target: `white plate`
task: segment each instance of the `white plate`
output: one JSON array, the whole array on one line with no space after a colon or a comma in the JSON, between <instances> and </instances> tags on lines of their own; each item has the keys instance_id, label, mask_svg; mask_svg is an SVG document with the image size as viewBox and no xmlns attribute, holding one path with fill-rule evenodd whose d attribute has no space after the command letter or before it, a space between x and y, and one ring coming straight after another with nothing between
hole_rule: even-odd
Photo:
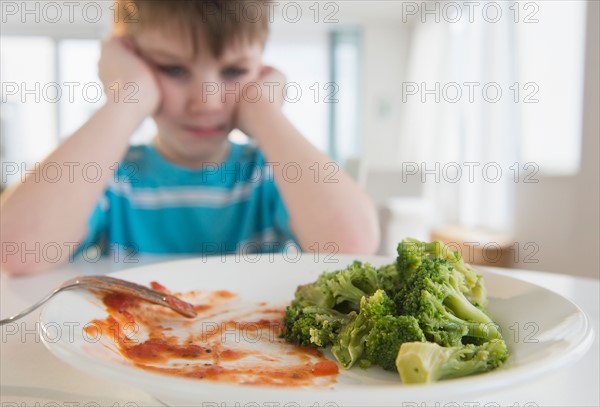
<instances>
[{"instance_id":1,"label":"white plate","mask_svg":"<svg viewBox=\"0 0 600 407\"><path fill-rule=\"evenodd\" d=\"M482 269L489 295L489 311L501 328L511 354L508 362L501 368L485 374L441 382L425 386L408 386L401 383L397 374L373 368L366 371L356 367L340 373L332 389L306 389L232 385L202 380L193 380L144 371L132 366L116 352L111 352L99 343L90 343L89 336L84 334L83 327L94 319L107 317L104 306L86 291L74 291L62 293L46 305L41 314L41 324L47 331L41 338L51 352L64 361L87 373L124 382L143 389L170 405L270 405L332 405L380 406L404 403L441 402L454 401L529 380L575 360L584 354L592 343L593 333L586 316L576 305L559 295L541 287L510 277L508 273ZM292 298L297 285L313 281L323 271L343 268L354 260L356 256L339 256L316 259L314 255L304 254L297 259L265 255L242 259L234 256L191 259L164 263L113 273L117 277L146 285L155 280L173 291L185 292L193 289L212 290L226 290L237 293L243 300L283 305ZM391 258L371 257L360 259L379 265L392 262ZM68 327L69 336L52 334L62 328Z\"/></svg>"}]
</instances>

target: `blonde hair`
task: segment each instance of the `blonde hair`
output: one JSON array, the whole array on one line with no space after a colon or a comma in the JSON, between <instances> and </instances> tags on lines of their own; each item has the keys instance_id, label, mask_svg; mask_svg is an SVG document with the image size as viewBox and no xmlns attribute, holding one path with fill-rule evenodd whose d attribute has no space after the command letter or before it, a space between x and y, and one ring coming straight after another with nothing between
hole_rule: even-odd
<instances>
[{"instance_id":1,"label":"blonde hair","mask_svg":"<svg viewBox=\"0 0 600 407\"><path fill-rule=\"evenodd\" d=\"M225 47L230 44L237 41L259 42L263 47L268 37L269 25L268 11L264 0L118 0L118 7L113 28L115 33L119 35L134 36L145 29L157 29L180 36L183 39L187 38L191 40L194 54L198 52L199 40L204 37L214 56L220 57Z\"/></svg>"}]
</instances>

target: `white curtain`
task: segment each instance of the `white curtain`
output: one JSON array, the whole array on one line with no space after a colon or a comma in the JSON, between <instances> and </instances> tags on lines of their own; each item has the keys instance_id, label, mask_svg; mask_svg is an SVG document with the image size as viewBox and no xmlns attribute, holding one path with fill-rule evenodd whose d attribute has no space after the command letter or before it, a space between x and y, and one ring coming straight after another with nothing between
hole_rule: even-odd
<instances>
[{"instance_id":1,"label":"white curtain","mask_svg":"<svg viewBox=\"0 0 600 407\"><path fill-rule=\"evenodd\" d=\"M427 197L434 203L434 223L457 223L469 227L479 227L504 232L512 231L514 189L517 182L535 182L537 174L571 166L578 157L571 152L577 149L580 135L577 120L581 112L581 84L577 79L583 64L583 39L585 15L585 2L504 2L482 1L477 8L470 10L461 2L441 2L439 23L429 14L415 21L407 75L402 85L403 108L402 137L398 151L399 161L412 170L416 164L420 170ZM553 141L552 151L544 142L544 135L536 128L544 128L547 135L553 128L561 131L548 135ZM451 7L443 8L447 3L463 4L461 18L457 19ZM572 87L567 88L559 82L570 78Z\"/></svg>"}]
</instances>

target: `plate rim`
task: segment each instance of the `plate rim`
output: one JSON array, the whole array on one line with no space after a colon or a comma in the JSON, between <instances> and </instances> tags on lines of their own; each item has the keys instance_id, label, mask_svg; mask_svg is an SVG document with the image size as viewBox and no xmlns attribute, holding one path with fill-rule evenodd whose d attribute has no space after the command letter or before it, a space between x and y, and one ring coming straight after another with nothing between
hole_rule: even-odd
<instances>
[{"instance_id":1,"label":"plate rim","mask_svg":"<svg viewBox=\"0 0 600 407\"><path fill-rule=\"evenodd\" d=\"M487 391L510 387L515 384L533 380L552 370L574 363L582 357L593 344L595 333L587 315L577 303L555 291L515 276L511 276L509 271L493 267L474 267L484 275L484 281L487 274L493 275L510 280L515 280L524 285L551 294L570 304L581 318L581 340L570 345L570 350L549 361L538 359L524 365L503 367L487 373L422 385L404 385L399 381L399 386L372 384L368 388L344 386L343 390L344 398L354 400L356 396L375 390L384 396L423 397L426 390L434 391L445 396L461 396L481 394ZM98 358L79 352L70 352L68 346L59 342L50 342L40 333L41 341L48 350L64 363L93 376L114 381L122 380L153 395L157 387L148 383L149 378L162 383L171 384L184 391L177 396L194 397L214 392L220 394L235 387L237 393L243 393L246 398L270 396L284 393L293 396L312 394L320 397L333 395L337 393L335 389L261 386L240 386L235 384L210 381L202 382L205 386L191 386L198 383L198 380L145 371L131 366L106 365L107 361L98 362ZM131 275L140 275L150 269L157 269L156 272L162 272L160 268L170 264L196 263L201 260L205 264L216 259L193 257L145 264L107 273L110 276L127 279ZM343 259L348 259L348 262L339 261L335 266L338 270L356 259L365 262L386 262L396 258L388 256L373 256L339 255ZM44 326L44 317L51 307L51 303L46 303L39 314L39 323ZM76 361L93 363L95 369L87 370ZM234 255L223 256L215 256L221 259L235 256ZM468 386L456 385L468 381ZM126 371L138 373L129 376ZM194 390L186 392L187 387Z\"/></svg>"}]
</instances>

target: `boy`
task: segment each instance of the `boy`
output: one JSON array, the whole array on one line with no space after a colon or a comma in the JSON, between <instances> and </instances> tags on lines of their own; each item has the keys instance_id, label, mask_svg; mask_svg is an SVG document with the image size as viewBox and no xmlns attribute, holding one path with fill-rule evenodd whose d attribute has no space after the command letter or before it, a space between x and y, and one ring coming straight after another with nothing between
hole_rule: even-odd
<instances>
[{"instance_id":1,"label":"boy","mask_svg":"<svg viewBox=\"0 0 600 407\"><path fill-rule=\"evenodd\" d=\"M134 1L122 1L114 35L103 43L98 72L107 93L107 103L40 165L41 172L47 164L98 168L94 182L81 176L61 177L56 183L29 176L24 182L3 194L1 227L3 251L8 243L20 250L2 254L3 269L14 274L40 271L70 258L66 255L55 257L25 255L33 248L43 248L50 242L73 250L91 243L102 243L104 247L128 246L141 253L204 253L231 252L251 243L263 250L280 250L286 242L295 241L303 249L370 255L378 246L378 225L372 202L342 170L325 182L327 158L307 141L281 113L283 77L277 70L261 65L261 57L268 30L267 10L263 2L251 1L261 18L250 17L244 1ZM148 115L154 119L159 130L151 145L130 147L128 138ZM230 143L228 135L235 127L248 135L256 146Z\"/></svg>"}]
</instances>

